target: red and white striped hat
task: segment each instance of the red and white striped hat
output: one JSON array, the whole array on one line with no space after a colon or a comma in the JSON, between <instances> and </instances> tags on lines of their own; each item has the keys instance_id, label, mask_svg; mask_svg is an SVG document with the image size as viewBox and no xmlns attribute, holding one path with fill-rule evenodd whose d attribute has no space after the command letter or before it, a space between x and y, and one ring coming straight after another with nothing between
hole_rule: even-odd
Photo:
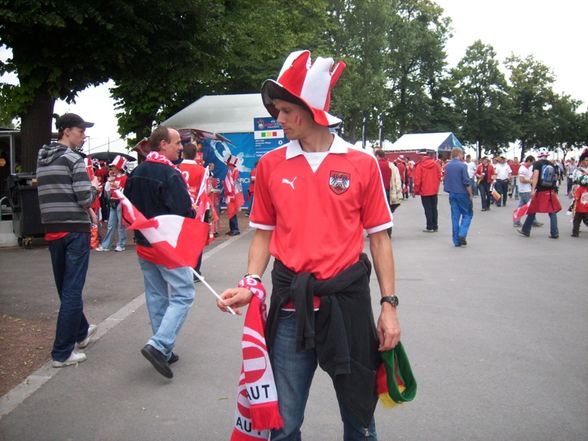
<instances>
[{"instance_id":1,"label":"red and white striped hat","mask_svg":"<svg viewBox=\"0 0 588 441\"><path fill-rule=\"evenodd\" d=\"M340 61L335 64L333 59L318 57L313 64L310 58L311 54L308 49L291 53L287 58L280 72L277 80L268 79L262 84L261 93L263 102L267 110L274 118L278 118L278 113L272 101L276 98L304 106L312 113L314 121L319 125L331 127L342 123L340 119L328 113L331 97L331 91L346 66L344 62Z\"/></svg>"},{"instance_id":2,"label":"red and white striped hat","mask_svg":"<svg viewBox=\"0 0 588 441\"><path fill-rule=\"evenodd\" d=\"M124 170L125 167L127 163L127 159L121 155L117 155L109 166L114 167L120 170Z\"/></svg>"}]
</instances>

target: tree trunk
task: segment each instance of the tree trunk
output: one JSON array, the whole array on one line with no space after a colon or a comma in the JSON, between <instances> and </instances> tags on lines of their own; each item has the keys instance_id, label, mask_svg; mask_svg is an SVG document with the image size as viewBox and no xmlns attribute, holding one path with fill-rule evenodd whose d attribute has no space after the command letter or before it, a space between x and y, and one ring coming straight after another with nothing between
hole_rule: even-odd
<instances>
[{"instance_id":1,"label":"tree trunk","mask_svg":"<svg viewBox=\"0 0 588 441\"><path fill-rule=\"evenodd\" d=\"M521 154L520 161L521 163L524 162L525 155L526 151L526 140L521 140Z\"/></svg>"},{"instance_id":2,"label":"tree trunk","mask_svg":"<svg viewBox=\"0 0 588 441\"><path fill-rule=\"evenodd\" d=\"M51 140L52 120L55 98L51 97L47 89L44 87L39 90L26 114L22 115L21 132L21 154L20 163L23 172L35 172L36 168L38 151L42 145L47 143Z\"/></svg>"}]
</instances>

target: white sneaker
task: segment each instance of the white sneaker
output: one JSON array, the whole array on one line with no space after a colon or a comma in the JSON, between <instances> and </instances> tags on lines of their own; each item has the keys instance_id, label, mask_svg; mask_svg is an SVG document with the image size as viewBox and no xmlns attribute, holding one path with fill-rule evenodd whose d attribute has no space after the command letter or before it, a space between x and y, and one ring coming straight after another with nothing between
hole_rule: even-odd
<instances>
[{"instance_id":1,"label":"white sneaker","mask_svg":"<svg viewBox=\"0 0 588 441\"><path fill-rule=\"evenodd\" d=\"M99 252L106 252L110 251L109 249L105 248L103 248L100 244L95 250Z\"/></svg>"},{"instance_id":2,"label":"white sneaker","mask_svg":"<svg viewBox=\"0 0 588 441\"><path fill-rule=\"evenodd\" d=\"M55 368L59 368L72 365L76 365L86 360L87 359L86 354L77 352L74 349L70 355L68 359L62 362L54 360L53 359L52 366Z\"/></svg>"},{"instance_id":3,"label":"white sneaker","mask_svg":"<svg viewBox=\"0 0 588 441\"><path fill-rule=\"evenodd\" d=\"M115 250L116 252L120 252L125 251L125 247L116 246Z\"/></svg>"},{"instance_id":4,"label":"white sneaker","mask_svg":"<svg viewBox=\"0 0 588 441\"><path fill-rule=\"evenodd\" d=\"M88 333L86 338L80 342L76 343L76 347L80 349L84 349L85 348L89 345L91 337L97 330L97 325L91 324L88 329Z\"/></svg>"}]
</instances>

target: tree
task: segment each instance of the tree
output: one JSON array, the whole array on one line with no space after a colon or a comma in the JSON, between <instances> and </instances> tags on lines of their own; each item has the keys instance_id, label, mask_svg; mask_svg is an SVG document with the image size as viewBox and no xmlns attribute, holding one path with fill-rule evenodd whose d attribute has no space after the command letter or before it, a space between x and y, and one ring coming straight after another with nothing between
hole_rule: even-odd
<instances>
[{"instance_id":1,"label":"tree","mask_svg":"<svg viewBox=\"0 0 588 441\"><path fill-rule=\"evenodd\" d=\"M205 94L240 93L259 92L262 81L268 78L275 78L287 54L299 48L320 49L324 38L326 0L300 0L294 9L291 4L275 0L261 0L254 2L243 0L213 2L201 1L198 9L207 10L206 14L194 18L191 32L194 48L181 55L181 59L172 70L168 68L171 60L150 58L145 60L139 60L124 73L114 78L116 85L111 91L121 112L117 114L120 134L126 136L132 131L139 139L148 134L154 126ZM272 11L270 20L267 11ZM129 144L135 143L131 137Z\"/></svg>"},{"instance_id":2,"label":"tree","mask_svg":"<svg viewBox=\"0 0 588 441\"><path fill-rule=\"evenodd\" d=\"M567 153L582 145L581 122L581 115L576 112L581 103L580 101L572 99L569 95L564 95L554 94L551 98L549 108L547 111L547 117L549 122L546 136L544 144L553 148L558 148L562 150L565 159Z\"/></svg>"},{"instance_id":3,"label":"tree","mask_svg":"<svg viewBox=\"0 0 588 441\"><path fill-rule=\"evenodd\" d=\"M454 81L455 91L455 103L456 111L460 116L460 128L458 132L459 138L468 143L477 145L478 158L482 157L483 149L494 154L499 154L512 138L512 128L510 122L510 107L509 92L505 77L498 67L498 63L494 49L478 40L468 47L464 57L451 72Z\"/></svg>"},{"instance_id":4,"label":"tree","mask_svg":"<svg viewBox=\"0 0 588 441\"><path fill-rule=\"evenodd\" d=\"M91 0L49 2L42 0L31 0L20 2L0 0L0 43L12 49L12 58L0 66L0 73L13 72L18 76L19 86L1 85L0 106L10 117L20 116L21 120L22 152L22 165L24 170L35 170L37 149L50 140L51 118L55 101L59 98L69 102L74 101L77 93L91 85L97 85L111 78L122 77L133 66L146 59L164 59L168 61L164 71L173 71L182 60L182 56L189 56L195 47L192 38L195 18L206 10L198 7L209 3L190 0L169 0L165 2L154 0L112 0L106 7ZM157 77L158 71L152 71L153 77Z\"/></svg>"},{"instance_id":5,"label":"tree","mask_svg":"<svg viewBox=\"0 0 588 441\"><path fill-rule=\"evenodd\" d=\"M395 0L393 4L396 11L396 18L388 33L388 45L389 55L386 70L389 91L390 115L396 122L395 136L412 131L430 131L433 124L438 125L444 118L441 112L447 109L443 100L445 90L442 79L446 56L444 46L449 34L450 20L443 16L443 9L430 0ZM432 121L435 115L436 121Z\"/></svg>"},{"instance_id":6,"label":"tree","mask_svg":"<svg viewBox=\"0 0 588 441\"><path fill-rule=\"evenodd\" d=\"M513 104L512 120L515 126L515 134L521 145L521 162L528 148L539 147L548 137L549 119L546 114L553 95L552 85L554 81L554 77L549 68L529 55L523 59L512 54L504 63L510 72L511 96Z\"/></svg>"},{"instance_id":7,"label":"tree","mask_svg":"<svg viewBox=\"0 0 588 441\"><path fill-rule=\"evenodd\" d=\"M394 18L394 12L388 0L376 0L368 2L362 2L343 0L330 1L329 12L331 19L328 36L334 55L338 59L343 59L348 66L335 90L332 111L343 119L344 136L352 143L360 138L364 116L368 123L367 137L375 139L378 129L378 119L381 114L386 112L388 107L385 94L386 80L384 69L389 53L386 46L386 36Z\"/></svg>"}]
</instances>

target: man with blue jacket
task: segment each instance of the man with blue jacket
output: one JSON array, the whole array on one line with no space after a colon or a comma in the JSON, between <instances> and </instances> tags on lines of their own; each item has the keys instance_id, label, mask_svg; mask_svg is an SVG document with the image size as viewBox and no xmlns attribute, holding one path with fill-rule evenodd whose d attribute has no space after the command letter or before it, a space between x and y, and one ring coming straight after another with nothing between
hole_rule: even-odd
<instances>
[{"instance_id":1,"label":"man with blue jacket","mask_svg":"<svg viewBox=\"0 0 588 441\"><path fill-rule=\"evenodd\" d=\"M153 263L153 249L147 240L139 231L135 231L136 249L139 261L144 277L146 302L153 333L141 352L160 374L170 379L174 376L169 365L179 360L178 356L172 352L179 332L192 305L195 293L192 274L190 267L169 268ZM137 209L147 218L163 215L176 215L186 217L195 217L186 181L173 163L182 147L180 135L176 130L160 125L152 133L149 139L150 151L143 163L136 168L128 178L124 193Z\"/></svg>"},{"instance_id":2,"label":"man with blue jacket","mask_svg":"<svg viewBox=\"0 0 588 441\"><path fill-rule=\"evenodd\" d=\"M444 183L444 191L449 193L449 201L451 209L452 229L452 237L454 245L457 247L468 245L466 238L473 215L471 180L468 173L466 164L462 161L463 157L463 151L459 148L454 148L451 153L451 160L446 167Z\"/></svg>"}]
</instances>

